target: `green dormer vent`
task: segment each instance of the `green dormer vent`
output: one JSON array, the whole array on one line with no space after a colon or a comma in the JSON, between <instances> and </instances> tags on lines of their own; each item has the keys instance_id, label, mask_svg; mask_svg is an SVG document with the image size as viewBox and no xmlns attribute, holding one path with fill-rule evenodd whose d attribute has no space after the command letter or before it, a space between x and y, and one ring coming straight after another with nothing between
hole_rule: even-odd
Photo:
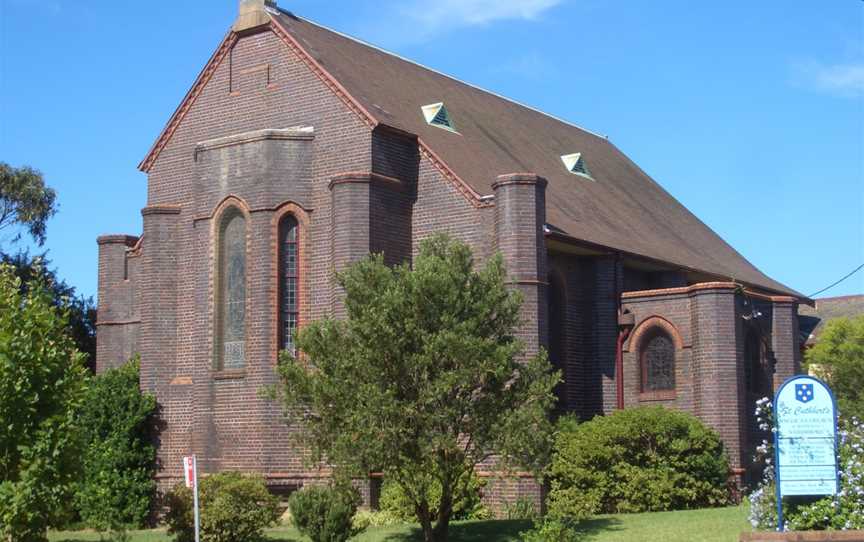
<instances>
[{"instance_id":1,"label":"green dormer vent","mask_svg":"<svg viewBox=\"0 0 864 542\"><path fill-rule=\"evenodd\" d=\"M427 105L422 107L422 112L426 121L429 125L435 126L455 133L456 131L455 127L448 111L443 102Z\"/></svg>"},{"instance_id":2,"label":"green dormer vent","mask_svg":"<svg viewBox=\"0 0 864 542\"><path fill-rule=\"evenodd\" d=\"M591 180L594 180L589 170L581 153L573 153L575 154L563 155L562 154L561 159L568 171L571 173L585 177Z\"/></svg>"}]
</instances>

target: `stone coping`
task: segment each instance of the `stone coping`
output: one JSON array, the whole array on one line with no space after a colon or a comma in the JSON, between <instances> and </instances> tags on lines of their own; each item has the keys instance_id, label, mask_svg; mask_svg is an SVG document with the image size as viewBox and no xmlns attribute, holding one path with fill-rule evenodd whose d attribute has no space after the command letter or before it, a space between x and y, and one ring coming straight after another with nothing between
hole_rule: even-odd
<instances>
[{"instance_id":1,"label":"stone coping","mask_svg":"<svg viewBox=\"0 0 864 542\"><path fill-rule=\"evenodd\" d=\"M305 126L282 129L264 129L251 131L203 141L197 143L195 149L196 155L201 152L207 151L224 147L244 144L258 141L269 140L313 140L315 136L313 128Z\"/></svg>"},{"instance_id":2,"label":"stone coping","mask_svg":"<svg viewBox=\"0 0 864 542\"><path fill-rule=\"evenodd\" d=\"M724 290L732 292L739 290L743 291L746 295L776 303L793 303L797 300L791 296L773 295L766 294L748 289L737 283L733 282L718 282L710 282L698 283L690 286L625 292L621 294L622 299L633 299L679 295L693 295L701 291L720 290Z\"/></svg>"}]
</instances>

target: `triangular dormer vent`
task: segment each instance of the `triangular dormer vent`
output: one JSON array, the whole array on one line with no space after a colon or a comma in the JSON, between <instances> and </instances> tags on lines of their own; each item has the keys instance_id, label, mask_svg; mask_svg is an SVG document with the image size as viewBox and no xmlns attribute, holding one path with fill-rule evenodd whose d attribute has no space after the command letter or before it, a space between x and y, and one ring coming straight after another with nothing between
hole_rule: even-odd
<instances>
[{"instance_id":1,"label":"triangular dormer vent","mask_svg":"<svg viewBox=\"0 0 864 542\"><path fill-rule=\"evenodd\" d=\"M448 111L442 102L421 107L425 119L428 124L454 132L457 132Z\"/></svg>"},{"instance_id":2,"label":"triangular dormer vent","mask_svg":"<svg viewBox=\"0 0 864 542\"><path fill-rule=\"evenodd\" d=\"M594 180L583 158L581 153L576 153L574 154L564 155L560 156L562 161L569 172L578 175Z\"/></svg>"}]
</instances>

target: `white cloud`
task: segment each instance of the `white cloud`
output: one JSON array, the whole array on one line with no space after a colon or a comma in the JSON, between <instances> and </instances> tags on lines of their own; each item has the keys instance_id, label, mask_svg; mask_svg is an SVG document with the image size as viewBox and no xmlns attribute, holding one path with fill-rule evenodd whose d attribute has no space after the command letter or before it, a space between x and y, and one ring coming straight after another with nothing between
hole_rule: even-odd
<instances>
[{"instance_id":1,"label":"white cloud","mask_svg":"<svg viewBox=\"0 0 864 542\"><path fill-rule=\"evenodd\" d=\"M841 96L852 97L859 97L864 95L864 62L840 64L826 64L812 61L798 64L797 69L799 78L801 83L817 90Z\"/></svg>"},{"instance_id":2,"label":"white cloud","mask_svg":"<svg viewBox=\"0 0 864 542\"><path fill-rule=\"evenodd\" d=\"M562 3L564 0L413 0L410 4L402 7L402 13L414 21L420 26L418 30L425 34L431 34L451 27L482 25L498 20L529 20L536 19L544 12Z\"/></svg>"}]
</instances>

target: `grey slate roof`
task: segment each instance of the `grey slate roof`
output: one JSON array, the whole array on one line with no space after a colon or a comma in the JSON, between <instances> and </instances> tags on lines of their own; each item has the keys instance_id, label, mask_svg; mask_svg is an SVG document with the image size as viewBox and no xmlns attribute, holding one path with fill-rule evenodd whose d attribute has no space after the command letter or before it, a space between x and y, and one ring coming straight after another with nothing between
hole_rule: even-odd
<instances>
[{"instance_id":1,"label":"grey slate roof","mask_svg":"<svg viewBox=\"0 0 864 542\"><path fill-rule=\"evenodd\" d=\"M803 298L801 294L766 276L681 204L605 138L532 109L434 71L285 12L273 18L379 122L417 135L462 179L481 195L492 194L491 184L500 173L531 172L545 177L549 183L547 190L547 220L553 230L582 241L665 262L780 293ZM459 134L427 125L420 107L444 101ZM560 155L581 152L596 182L569 173L561 162Z\"/></svg>"}]
</instances>

